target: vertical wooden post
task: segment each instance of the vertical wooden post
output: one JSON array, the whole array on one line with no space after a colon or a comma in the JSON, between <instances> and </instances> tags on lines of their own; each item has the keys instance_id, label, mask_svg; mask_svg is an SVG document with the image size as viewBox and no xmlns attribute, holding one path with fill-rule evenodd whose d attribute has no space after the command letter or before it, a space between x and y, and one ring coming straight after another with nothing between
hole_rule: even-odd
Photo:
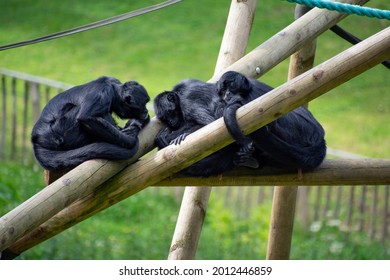
<instances>
[{"instance_id":1,"label":"vertical wooden post","mask_svg":"<svg viewBox=\"0 0 390 280\"><path fill-rule=\"evenodd\" d=\"M309 202L309 197L310 187L308 186L301 186L298 188L297 199L298 203L298 207L297 212L299 216L299 220L302 227L307 230L309 228L310 222L310 216L309 209L310 211Z\"/></svg>"},{"instance_id":2,"label":"vertical wooden post","mask_svg":"<svg viewBox=\"0 0 390 280\"><path fill-rule=\"evenodd\" d=\"M377 222L376 224L377 218L377 214L378 196L378 185L374 186L374 192L372 201L370 214L371 218L369 233L371 239L374 239L376 235L376 228Z\"/></svg>"},{"instance_id":3,"label":"vertical wooden post","mask_svg":"<svg viewBox=\"0 0 390 280\"><path fill-rule=\"evenodd\" d=\"M271 260L288 259L289 260L293 228L298 187L289 187L277 186L274 191L273 206L271 216L267 253L267 259ZM290 80L303 73L313 67L316 44L316 40L307 43L298 51L291 56L288 78ZM301 5L297 5L295 11L295 18L296 20L311 9Z\"/></svg>"},{"instance_id":4,"label":"vertical wooden post","mask_svg":"<svg viewBox=\"0 0 390 280\"><path fill-rule=\"evenodd\" d=\"M388 230L389 208L389 204L390 186L388 185L386 186L384 186L384 199L383 216L382 225L381 242L384 243L385 243L388 234Z\"/></svg>"},{"instance_id":5,"label":"vertical wooden post","mask_svg":"<svg viewBox=\"0 0 390 280\"><path fill-rule=\"evenodd\" d=\"M361 188L361 193L359 205L359 231L362 232L364 231L365 227L365 212L366 200L367 186L365 185L364 184Z\"/></svg>"},{"instance_id":6,"label":"vertical wooden post","mask_svg":"<svg viewBox=\"0 0 390 280\"><path fill-rule=\"evenodd\" d=\"M354 210L355 206L355 192L356 186L351 186L349 199L348 206L348 211L346 225L347 225L347 229L350 230L352 229L353 217Z\"/></svg>"},{"instance_id":7,"label":"vertical wooden post","mask_svg":"<svg viewBox=\"0 0 390 280\"><path fill-rule=\"evenodd\" d=\"M319 221L320 219L320 212L321 204L322 190L322 186L319 186L315 189L317 190L315 200L315 207L313 220L315 221Z\"/></svg>"},{"instance_id":8,"label":"vertical wooden post","mask_svg":"<svg viewBox=\"0 0 390 280\"><path fill-rule=\"evenodd\" d=\"M269 234L267 253L266 258L269 260L284 260L289 259L291 244L294 220L297 191L297 187L293 186L289 187L283 186L276 186L274 192L273 204Z\"/></svg>"},{"instance_id":9,"label":"vertical wooden post","mask_svg":"<svg viewBox=\"0 0 390 280\"><path fill-rule=\"evenodd\" d=\"M16 136L17 116L17 103L16 90L17 92L16 85L16 78L12 78L11 90L12 94L12 121L11 140L11 144L10 159L13 160L14 160L16 152Z\"/></svg>"},{"instance_id":10,"label":"vertical wooden post","mask_svg":"<svg viewBox=\"0 0 390 280\"><path fill-rule=\"evenodd\" d=\"M0 159L4 159L5 157L6 136L7 116L7 104L6 106L7 98L7 94L6 79L5 75L2 75L1 79L2 83L2 104L3 102L2 111L2 119L1 138L0 155Z\"/></svg>"},{"instance_id":11,"label":"vertical wooden post","mask_svg":"<svg viewBox=\"0 0 390 280\"><path fill-rule=\"evenodd\" d=\"M33 122L35 123L38 119L40 115L40 97L39 84L32 82L29 83L32 102Z\"/></svg>"},{"instance_id":12,"label":"vertical wooden post","mask_svg":"<svg viewBox=\"0 0 390 280\"><path fill-rule=\"evenodd\" d=\"M330 186L326 188L326 197L324 206L323 211L323 218L326 219L328 211L329 211L331 201L332 191L332 186Z\"/></svg>"},{"instance_id":13,"label":"vertical wooden post","mask_svg":"<svg viewBox=\"0 0 390 280\"><path fill-rule=\"evenodd\" d=\"M23 115L22 134L22 162L25 163L27 162L26 156L27 146L27 138L28 116L28 112L29 90L28 83L26 80L24 83L24 88L23 107Z\"/></svg>"},{"instance_id":14,"label":"vertical wooden post","mask_svg":"<svg viewBox=\"0 0 390 280\"><path fill-rule=\"evenodd\" d=\"M342 195L343 188L339 187L337 190L336 198L336 202L333 218L337 220L339 219L341 205Z\"/></svg>"},{"instance_id":15,"label":"vertical wooden post","mask_svg":"<svg viewBox=\"0 0 390 280\"><path fill-rule=\"evenodd\" d=\"M180 211L169 253L168 259L194 259L196 252L201 230L206 213L208 203L212 187L204 187L200 188L194 187L187 187L184 194ZM215 73L220 73L228 66L236 61L244 55L252 24L257 1L253 0L244 1L232 0L226 27L222 42L218 59L216 66Z\"/></svg>"}]
</instances>

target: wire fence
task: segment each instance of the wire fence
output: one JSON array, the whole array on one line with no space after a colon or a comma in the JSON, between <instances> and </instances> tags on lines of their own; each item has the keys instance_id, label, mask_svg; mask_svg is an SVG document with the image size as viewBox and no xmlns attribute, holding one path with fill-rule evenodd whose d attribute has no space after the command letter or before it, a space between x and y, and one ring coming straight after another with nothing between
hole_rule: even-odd
<instances>
[{"instance_id":1,"label":"wire fence","mask_svg":"<svg viewBox=\"0 0 390 280\"><path fill-rule=\"evenodd\" d=\"M71 87L70 85L47 79L18 72L0 68L1 86L1 105L2 111L1 115L0 160L10 159L11 160L21 160L26 164L34 162L30 141L31 131L34 124L38 119L42 109L49 99L60 92Z\"/></svg>"}]
</instances>

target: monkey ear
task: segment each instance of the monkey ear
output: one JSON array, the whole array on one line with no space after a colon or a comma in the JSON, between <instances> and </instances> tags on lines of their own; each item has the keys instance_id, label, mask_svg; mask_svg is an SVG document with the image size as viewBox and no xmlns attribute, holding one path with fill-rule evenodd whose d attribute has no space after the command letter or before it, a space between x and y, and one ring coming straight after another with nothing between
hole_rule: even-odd
<instances>
[{"instance_id":1,"label":"monkey ear","mask_svg":"<svg viewBox=\"0 0 390 280\"><path fill-rule=\"evenodd\" d=\"M216 85L215 89L217 94L218 94L220 97L222 93L221 92L222 90L220 81L219 80L216 84Z\"/></svg>"},{"instance_id":2,"label":"monkey ear","mask_svg":"<svg viewBox=\"0 0 390 280\"><path fill-rule=\"evenodd\" d=\"M167 96L168 101L174 103L176 100L176 94L173 92L169 92Z\"/></svg>"},{"instance_id":3,"label":"monkey ear","mask_svg":"<svg viewBox=\"0 0 390 280\"><path fill-rule=\"evenodd\" d=\"M245 92L249 92L251 90L251 86L249 80L244 76L241 77L241 81L240 86L241 84L241 90Z\"/></svg>"}]
</instances>

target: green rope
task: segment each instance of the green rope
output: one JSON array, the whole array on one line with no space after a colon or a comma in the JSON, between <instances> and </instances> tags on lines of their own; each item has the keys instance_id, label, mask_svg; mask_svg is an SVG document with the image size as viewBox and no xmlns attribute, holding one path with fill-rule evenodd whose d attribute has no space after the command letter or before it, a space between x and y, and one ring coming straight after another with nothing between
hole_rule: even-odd
<instances>
[{"instance_id":1,"label":"green rope","mask_svg":"<svg viewBox=\"0 0 390 280\"><path fill-rule=\"evenodd\" d=\"M323 0L286 0L289 2L301 4L311 7L316 7L330 10L334 10L343 13L360 15L361 16L373 17L381 19L385 19L390 20L390 10L384 10L365 7L343 3L327 1Z\"/></svg>"}]
</instances>

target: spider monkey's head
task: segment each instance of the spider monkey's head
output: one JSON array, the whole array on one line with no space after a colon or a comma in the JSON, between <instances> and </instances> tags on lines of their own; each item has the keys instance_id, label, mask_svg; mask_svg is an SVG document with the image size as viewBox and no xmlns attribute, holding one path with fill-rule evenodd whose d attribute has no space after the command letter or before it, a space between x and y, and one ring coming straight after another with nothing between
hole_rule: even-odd
<instances>
[{"instance_id":1,"label":"spider monkey's head","mask_svg":"<svg viewBox=\"0 0 390 280\"><path fill-rule=\"evenodd\" d=\"M230 103L238 101L244 99L250 94L251 88L249 80L243 75L237 72L231 71L227 71L229 72L224 73L217 83L216 88L217 86L217 92L220 98L224 100L225 102Z\"/></svg>"},{"instance_id":2,"label":"spider monkey's head","mask_svg":"<svg viewBox=\"0 0 390 280\"><path fill-rule=\"evenodd\" d=\"M169 127L173 130L180 128L184 122L184 119L180 104L180 100L178 95L176 91L165 91L156 96L154 100L154 107L155 113L158 119L159 119Z\"/></svg>"},{"instance_id":3,"label":"spider monkey's head","mask_svg":"<svg viewBox=\"0 0 390 280\"><path fill-rule=\"evenodd\" d=\"M136 119L140 120L144 123L148 122L150 118L148 112L146 105L150 100L150 98L146 90L143 86L138 83L134 81L129 81L121 85L118 90L120 98L120 102L116 104L114 112L121 118L126 119Z\"/></svg>"}]
</instances>

